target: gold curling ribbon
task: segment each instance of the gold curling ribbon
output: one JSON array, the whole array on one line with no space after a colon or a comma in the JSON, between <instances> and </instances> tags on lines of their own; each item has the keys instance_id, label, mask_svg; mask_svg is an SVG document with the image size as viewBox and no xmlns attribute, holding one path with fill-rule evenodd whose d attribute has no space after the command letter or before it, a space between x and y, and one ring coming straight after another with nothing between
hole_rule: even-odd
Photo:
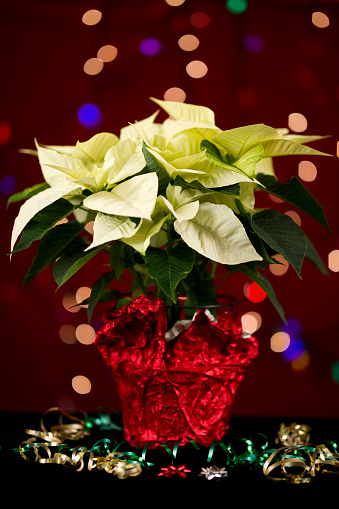
<instances>
[{"instance_id":1,"label":"gold curling ribbon","mask_svg":"<svg viewBox=\"0 0 339 509\"><path fill-rule=\"evenodd\" d=\"M305 483L309 483L319 470L323 473L339 474L339 470L334 470L339 468L339 454L333 453L324 445L314 445L309 443L311 430L310 426L293 423L288 426L281 424L280 429L277 435L276 442L280 441L283 446L274 451L266 460L263 467L263 472L266 477L273 481L282 481L296 484ZM280 466L280 477L271 476L271 472Z\"/></svg>"},{"instance_id":2,"label":"gold curling ribbon","mask_svg":"<svg viewBox=\"0 0 339 509\"><path fill-rule=\"evenodd\" d=\"M280 442L286 446L292 446L305 445L309 442L311 429L309 426L304 424L302 425L295 423L293 423L287 426L283 423L282 423L278 432L276 440L276 443Z\"/></svg>"}]
</instances>

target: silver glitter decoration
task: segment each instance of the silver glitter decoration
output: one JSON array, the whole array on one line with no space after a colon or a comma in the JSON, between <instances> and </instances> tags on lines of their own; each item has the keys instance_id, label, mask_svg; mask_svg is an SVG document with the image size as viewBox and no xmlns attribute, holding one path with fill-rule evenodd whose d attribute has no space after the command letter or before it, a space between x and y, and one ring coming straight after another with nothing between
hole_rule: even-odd
<instances>
[{"instance_id":1,"label":"silver glitter decoration","mask_svg":"<svg viewBox=\"0 0 339 509\"><path fill-rule=\"evenodd\" d=\"M207 480L211 480L213 479L218 480L220 479L228 476L228 471L224 468L219 468L215 465L211 467L202 468L200 475L201 476L205 476Z\"/></svg>"}]
</instances>

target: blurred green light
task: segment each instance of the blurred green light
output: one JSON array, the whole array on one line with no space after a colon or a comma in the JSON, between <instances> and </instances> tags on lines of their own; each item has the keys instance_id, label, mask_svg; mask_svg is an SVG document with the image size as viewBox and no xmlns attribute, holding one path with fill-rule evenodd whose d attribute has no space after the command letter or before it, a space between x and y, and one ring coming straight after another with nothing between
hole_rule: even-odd
<instances>
[{"instance_id":1,"label":"blurred green light","mask_svg":"<svg viewBox=\"0 0 339 509\"><path fill-rule=\"evenodd\" d=\"M339 384L339 361L333 363L331 367L331 372L332 380L337 384Z\"/></svg>"},{"instance_id":2,"label":"blurred green light","mask_svg":"<svg viewBox=\"0 0 339 509\"><path fill-rule=\"evenodd\" d=\"M226 5L226 7L231 13L236 14L240 14L244 12L245 12L248 7L248 2L245 0L227 0Z\"/></svg>"}]
</instances>

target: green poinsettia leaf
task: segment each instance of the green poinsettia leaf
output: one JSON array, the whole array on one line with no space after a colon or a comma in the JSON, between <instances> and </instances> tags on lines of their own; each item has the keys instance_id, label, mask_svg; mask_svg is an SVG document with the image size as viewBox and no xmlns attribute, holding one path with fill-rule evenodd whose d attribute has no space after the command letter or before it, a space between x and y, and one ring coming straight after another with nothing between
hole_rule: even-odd
<instances>
[{"instance_id":1,"label":"green poinsettia leaf","mask_svg":"<svg viewBox=\"0 0 339 509\"><path fill-rule=\"evenodd\" d=\"M118 280L124 271L135 264L133 253L133 248L130 246L122 242L116 241L112 246L110 250L110 263L115 275Z\"/></svg>"},{"instance_id":2,"label":"green poinsettia leaf","mask_svg":"<svg viewBox=\"0 0 339 509\"><path fill-rule=\"evenodd\" d=\"M59 288L71 277L79 270L90 260L103 249L104 249L106 245L100 246L89 251L85 251L87 244L78 237L76 240L69 248L54 264L53 273L54 278Z\"/></svg>"},{"instance_id":3,"label":"green poinsettia leaf","mask_svg":"<svg viewBox=\"0 0 339 509\"><path fill-rule=\"evenodd\" d=\"M156 160L150 153L147 149L145 144L143 140L142 145L142 149L146 162L147 168L140 173L149 171L154 172L157 174L159 182L159 189L158 193L161 195L166 195L166 189L170 181L170 177L168 173L162 168L158 164Z\"/></svg>"},{"instance_id":4,"label":"green poinsettia leaf","mask_svg":"<svg viewBox=\"0 0 339 509\"><path fill-rule=\"evenodd\" d=\"M148 248L144 257L145 263L150 277L156 280L162 290L173 302L177 302L176 289L180 281L186 277L193 267L195 256L194 251L184 244L180 244L166 251L158 248Z\"/></svg>"},{"instance_id":5,"label":"green poinsettia leaf","mask_svg":"<svg viewBox=\"0 0 339 509\"><path fill-rule=\"evenodd\" d=\"M320 257L320 256L315 247L308 237L305 234L305 238L307 247L305 255L305 259L306 258L314 264L323 274L328 275L330 275L329 274L326 267Z\"/></svg>"},{"instance_id":6,"label":"green poinsettia leaf","mask_svg":"<svg viewBox=\"0 0 339 509\"><path fill-rule=\"evenodd\" d=\"M114 271L102 274L99 278L94 284L91 291L88 301L87 314L89 324L90 323L94 309L96 305L100 300L104 294L108 285L115 279Z\"/></svg>"},{"instance_id":7,"label":"green poinsettia leaf","mask_svg":"<svg viewBox=\"0 0 339 509\"><path fill-rule=\"evenodd\" d=\"M206 158L218 166L222 168L245 176L252 180L253 180L254 170L248 173L241 168L237 166L236 162L231 164L225 161L222 157L219 151L216 146L204 139L200 146L203 149L205 149Z\"/></svg>"},{"instance_id":8,"label":"green poinsettia leaf","mask_svg":"<svg viewBox=\"0 0 339 509\"><path fill-rule=\"evenodd\" d=\"M44 182L43 183L37 184L31 187L29 187L17 193L12 194L9 198L7 202L7 207L11 203L22 201L26 200L39 193L49 188L50 187L48 183Z\"/></svg>"},{"instance_id":9,"label":"green poinsettia leaf","mask_svg":"<svg viewBox=\"0 0 339 509\"><path fill-rule=\"evenodd\" d=\"M254 263L252 262L243 264L230 266L229 264L225 266L230 273L235 272L242 272L250 279L254 282L258 284L264 291L278 313L281 319L287 324L283 309L277 298L273 288L271 284L263 275L259 273Z\"/></svg>"},{"instance_id":10,"label":"green poinsettia leaf","mask_svg":"<svg viewBox=\"0 0 339 509\"><path fill-rule=\"evenodd\" d=\"M264 210L253 215L251 221L252 228L256 234L274 250L282 255L286 261L290 262L300 278L300 273L307 246L304 234L300 227L288 216L277 211L273 210Z\"/></svg>"},{"instance_id":11,"label":"green poinsettia leaf","mask_svg":"<svg viewBox=\"0 0 339 509\"><path fill-rule=\"evenodd\" d=\"M72 221L65 224L59 225L56 226L46 233L46 234L42 239L33 262L24 279L23 286L27 285L37 275L44 269L55 261L74 240L83 229L84 225L80 224L76 221Z\"/></svg>"},{"instance_id":12,"label":"green poinsettia leaf","mask_svg":"<svg viewBox=\"0 0 339 509\"><path fill-rule=\"evenodd\" d=\"M256 177L259 182L266 188L264 189L260 189L276 196L297 207L309 215L316 220L331 232L331 230L326 219L324 211L320 204L298 179L296 176L292 177L288 182L284 183L279 182L274 176L270 175L258 174Z\"/></svg>"},{"instance_id":13,"label":"green poinsettia leaf","mask_svg":"<svg viewBox=\"0 0 339 509\"><path fill-rule=\"evenodd\" d=\"M62 198L38 212L27 224L24 229L17 245L12 252L12 254L28 248L33 242L42 238L47 232L53 228L56 223L70 215L79 205L74 205Z\"/></svg>"},{"instance_id":14,"label":"green poinsettia leaf","mask_svg":"<svg viewBox=\"0 0 339 509\"><path fill-rule=\"evenodd\" d=\"M240 196L240 184L237 184L226 186L215 188L207 188L200 183L199 181L195 180L188 183L180 176L178 174L173 181L172 184L176 186L182 187L182 189L191 189L198 190L204 193L212 193L210 192L216 193L227 194L235 196Z\"/></svg>"},{"instance_id":15,"label":"green poinsettia leaf","mask_svg":"<svg viewBox=\"0 0 339 509\"><path fill-rule=\"evenodd\" d=\"M254 124L240 127L220 132L211 139L227 150L227 154L235 160L239 159L244 154L255 146L262 143L267 140L273 139L278 137L279 133L273 128L264 124Z\"/></svg>"}]
</instances>

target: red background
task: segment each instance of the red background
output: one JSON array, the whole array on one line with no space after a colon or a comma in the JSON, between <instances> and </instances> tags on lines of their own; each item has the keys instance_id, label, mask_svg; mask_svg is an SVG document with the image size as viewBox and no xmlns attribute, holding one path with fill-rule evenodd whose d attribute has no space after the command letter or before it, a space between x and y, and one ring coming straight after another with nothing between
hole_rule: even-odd
<instances>
[{"instance_id":1,"label":"red background","mask_svg":"<svg viewBox=\"0 0 339 509\"><path fill-rule=\"evenodd\" d=\"M335 1L249 1L248 9L241 14L230 14L222 0L188 0L181 6L171 7L162 0L50 1L24 1L2 2L0 22L2 62L0 122L8 122L12 130L11 140L1 145L0 179L10 174L16 178L16 192L43 180L36 158L18 153L20 148L34 148L34 136L43 144L71 145L89 138L97 131L109 131L119 135L120 127L150 115L156 110L149 96L162 99L167 89L180 86L186 93L186 102L208 106L215 111L217 125L223 129L260 122L276 127L287 127L289 113L303 113L309 122L306 133L332 136L313 145L318 149L333 154L332 158L312 157L319 171L316 180L305 185L323 205L334 235L300 212L302 227L316 245L325 265L329 252L338 248L339 217L337 208L338 162L337 158L339 85L337 56L339 25L339 3ZM86 312L70 313L63 308L62 299L67 291L75 292L80 286L91 286L103 270L104 258L96 258L57 291L51 270L46 270L22 290L22 280L31 263L36 247L17 254L10 263L8 256L12 224L19 208L16 203L6 208L8 196L0 195L4 234L1 252L1 287L0 408L6 410L41 412L52 406L75 407L88 411L120 407L112 377L94 345L64 344L59 337L59 327L66 323L77 325L86 322ZM339 417L339 385L331 379L331 366L339 360L337 301L338 272L326 277L305 260L301 281L291 267L282 278L267 274L288 317L298 317L302 326L301 336L310 355L308 368L296 373L280 354L270 350L270 338L282 323L269 301L253 305L244 295L245 276L232 276L222 290L238 298L238 312L258 311L264 320L256 334L260 344L260 354L250 367L239 390L233 411L235 415ZM118 57L95 76L85 75L82 65L107 43L118 47ZM103 123L96 131L89 131L77 121L77 112L82 103L95 103L103 112ZM276 172L280 180L285 181L298 172L299 156L277 159ZM155 57L145 57L137 47L146 37L157 37L163 44L163 51ZM188 62L195 59L205 61L209 72L201 79L190 78L185 69ZM79 374L87 376L93 384L90 394L79 395L71 388L72 377ZM176 42L186 33L197 35L200 46L191 53L182 51ZM265 48L257 53L246 51L242 42L247 35L261 36ZM99 9L104 16L96 26L85 26L81 20L87 9ZM211 22L204 28L193 27L189 17L198 10L207 13ZM327 28L318 28L311 23L314 10L326 13L331 21ZM95 313L94 325L99 326L102 306ZM292 209L286 203L275 206L282 212Z\"/></svg>"}]
</instances>

